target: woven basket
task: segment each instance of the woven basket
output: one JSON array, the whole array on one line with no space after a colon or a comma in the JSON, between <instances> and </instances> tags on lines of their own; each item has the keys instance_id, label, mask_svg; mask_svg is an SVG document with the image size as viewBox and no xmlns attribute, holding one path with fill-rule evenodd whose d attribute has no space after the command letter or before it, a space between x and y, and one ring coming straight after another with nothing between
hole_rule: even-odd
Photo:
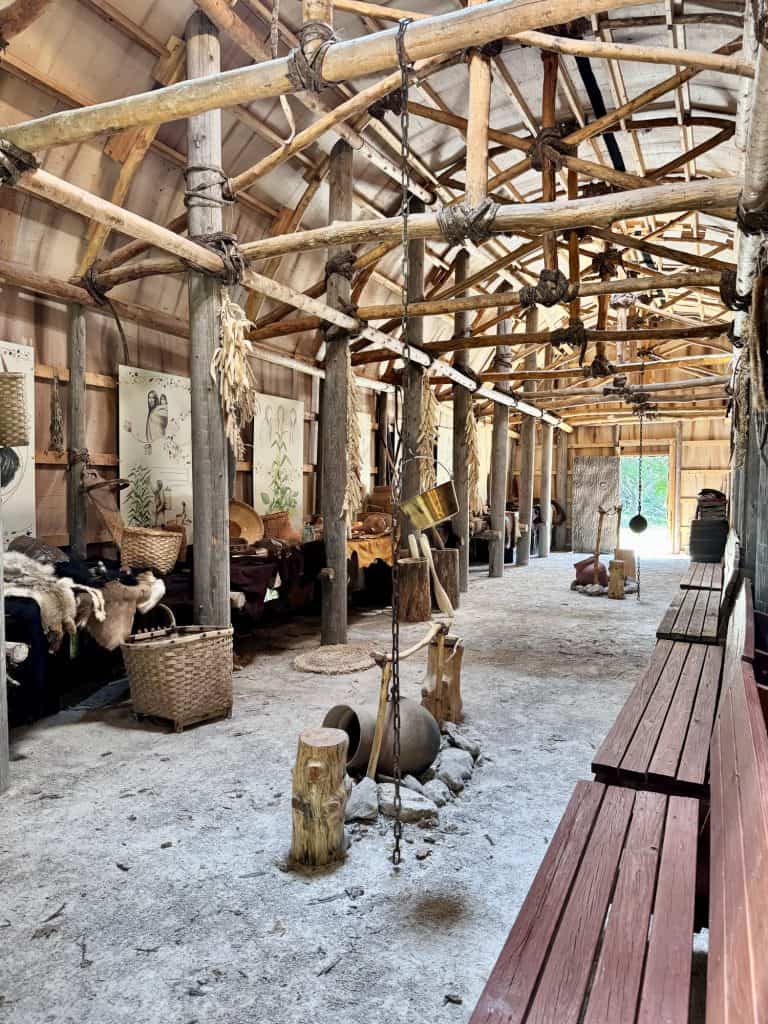
<instances>
[{"instance_id":1,"label":"woven basket","mask_svg":"<svg viewBox=\"0 0 768 1024\"><path fill-rule=\"evenodd\" d=\"M143 569L151 569L162 575L169 573L177 562L184 537L180 533L162 529L130 527L124 527L120 539L115 538L120 548L122 562L134 568Z\"/></svg>"},{"instance_id":2,"label":"woven basket","mask_svg":"<svg viewBox=\"0 0 768 1024\"><path fill-rule=\"evenodd\" d=\"M18 447L30 444L25 392L25 377L23 373L10 372L5 369L5 360L2 360L2 371L0 371L0 445L7 447Z\"/></svg>"},{"instance_id":3,"label":"woven basket","mask_svg":"<svg viewBox=\"0 0 768 1024\"><path fill-rule=\"evenodd\" d=\"M137 716L162 718L171 721L175 731L180 732L188 725L231 715L233 700L232 676L233 664L233 629L194 626L176 627L175 622L171 627L133 635L121 648L129 680L134 712Z\"/></svg>"}]
</instances>

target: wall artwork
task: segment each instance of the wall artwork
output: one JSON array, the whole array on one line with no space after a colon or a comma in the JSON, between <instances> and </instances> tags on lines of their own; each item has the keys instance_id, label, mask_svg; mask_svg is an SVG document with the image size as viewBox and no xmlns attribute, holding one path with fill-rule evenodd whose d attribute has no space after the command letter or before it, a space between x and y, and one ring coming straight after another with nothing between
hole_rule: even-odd
<instances>
[{"instance_id":1,"label":"wall artwork","mask_svg":"<svg viewBox=\"0 0 768 1024\"><path fill-rule=\"evenodd\" d=\"M192 542L191 386L188 378L123 366L119 366L119 409L120 417L119 440L120 475L130 481L130 487L121 493L120 503L122 516L127 525L145 527L179 524L186 527L188 541Z\"/></svg>"},{"instance_id":2,"label":"wall artwork","mask_svg":"<svg viewBox=\"0 0 768 1024\"><path fill-rule=\"evenodd\" d=\"M6 546L18 535L34 536L36 532L35 489L35 442L34 349L29 346L0 342L0 353L9 372L23 373L25 378L25 393L30 445L15 447L0 447L0 493L2 500L3 537Z\"/></svg>"},{"instance_id":3,"label":"wall artwork","mask_svg":"<svg viewBox=\"0 0 768 1024\"><path fill-rule=\"evenodd\" d=\"M267 514L289 510L291 524L295 530L301 531L303 524L303 460L304 402L260 394L255 396L255 412L253 424L253 505L260 514Z\"/></svg>"}]
</instances>

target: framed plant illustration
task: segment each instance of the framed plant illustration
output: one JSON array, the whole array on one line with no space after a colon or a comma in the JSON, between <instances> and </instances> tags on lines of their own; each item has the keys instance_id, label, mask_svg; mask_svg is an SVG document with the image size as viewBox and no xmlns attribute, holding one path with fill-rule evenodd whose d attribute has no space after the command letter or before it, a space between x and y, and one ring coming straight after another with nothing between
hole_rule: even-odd
<instances>
[{"instance_id":1,"label":"framed plant illustration","mask_svg":"<svg viewBox=\"0 0 768 1024\"><path fill-rule=\"evenodd\" d=\"M260 514L268 514L288 510L292 526L300 531L303 521L303 464L304 404L299 401L257 394L253 427L253 505Z\"/></svg>"}]
</instances>

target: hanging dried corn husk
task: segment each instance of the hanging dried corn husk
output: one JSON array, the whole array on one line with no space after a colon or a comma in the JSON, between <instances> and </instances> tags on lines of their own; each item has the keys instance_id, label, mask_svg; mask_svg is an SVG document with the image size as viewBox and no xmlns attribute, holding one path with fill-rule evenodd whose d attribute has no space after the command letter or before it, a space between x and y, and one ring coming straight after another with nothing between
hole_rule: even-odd
<instances>
[{"instance_id":1,"label":"hanging dried corn husk","mask_svg":"<svg viewBox=\"0 0 768 1024\"><path fill-rule=\"evenodd\" d=\"M51 392L49 434L49 451L60 453L64 452L63 413L61 402L59 380L58 375L54 374Z\"/></svg>"},{"instance_id":2,"label":"hanging dried corn husk","mask_svg":"<svg viewBox=\"0 0 768 1024\"><path fill-rule=\"evenodd\" d=\"M212 358L210 371L213 381L218 385L227 438L237 459L244 457L244 447L241 432L253 419L255 410L255 397L256 381L249 359L254 349L245 334L253 326L242 308L231 299L227 289L223 288L221 294L220 329L220 343Z\"/></svg>"},{"instance_id":3,"label":"hanging dried corn husk","mask_svg":"<svg viewBox=\"0 0 768 1024\"><path fill-rule=\"evenodd\" d=\"M746 335L751 332L751 321L746 321L742 333L745 343L736 375L733 398L733 457L735 467L740 468L744 465L747 451L750 416L750 379L751 375L750 358L750 349ZM750 323L749 329L746 323Z\"/></svg>"},{"instance_id":4,"label":"hanging dried corn husk","mask_svg":"<svg viewBox=\"0 0 768 1024\"><path fill-rule=\"evenodd\" d=\"M478 433L474 410L470 410L466 421L465 436L465 441L468 463L468 497L470 514L478 514L482 512L484 504L480 490L480 458Z\"/></svg>"},{"instance_id":5,"label":"hanging dried corn husk","mask_svg":"<svg viewBox=\"0 0 768 1024\"><path fill-rule=\"evenodd\" d=\"M760 413L768 411L768 322L768 269L762 268L754 284L751 312L745 319L743 330L744 353L749 352L751 393L751 406L754 411Z\"/></svg>"},{"instance_id":6,"label":"hanging dried corn husk","mask_svg":"<svg viewBox=\"0 0 768 1024\"><path fill-rule=\"evenodd\" d=\"M351 362L348 355L347 372L347 420L346 424L347 442L347 479L344 500L344 510L349 518L362 508L365 490L362 479L362 462L360 421L361 401L359 390L352 371Z\"/></svg>"},{"instance_id":7,"label":"hanging dried corn husk","mask_svg":"<svg viewBox=\"0 0 768 1024\"><path fill-rule=\"evenodd\" d=\"M438 437L439 419L439 403L425 376L423 383L422 411L417 444L417 453L419 460L420 488L425 491L435 486L437 482L436 474L435 449Z\"/></svg>"}]
</instances>

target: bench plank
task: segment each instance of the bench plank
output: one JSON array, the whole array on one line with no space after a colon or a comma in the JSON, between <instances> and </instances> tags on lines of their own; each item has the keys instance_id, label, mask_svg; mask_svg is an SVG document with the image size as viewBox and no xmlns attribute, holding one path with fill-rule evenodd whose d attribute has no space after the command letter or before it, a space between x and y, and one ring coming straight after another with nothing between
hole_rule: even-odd
<instances>
[{"instance_id":1,"label":"bench plank","mask_svg":"<svg viewBox=\"0 0 768 1024\"><path fill-rule=\"evenodd\" d=\"M606 792L589 845L589 853L584 859L557 932L539 987L525 1024L577 1024L609 903L634 801L634 794L629 790L611 787Z\"/></svg>"},{"instance_id":2,"label":"bench plank","mask_svg":"<svg viewBox=\"0 0 768 1024\"><path fill-rule=\"evenodd\" d=\"M690 798L676 798L669 806L654 904L652 929L648 947L640 1008L636 1024L688 1024L689 1014L695 893L695 870L697 850L699 805L697 800Z\"/></svg>"},{"instance_id":3,"label":"bench plank","mask_svg":"<svg viewBox=\"0 0 768 1024\"><path fill-rule=\"evenodd\" d=\"M653 755L648 766L649 775L662 778L676 777L690 722L693 715L701 677L706 649L703 645L688 645L684 664L655 748Z\"/></svg>"},{"instance_id":4,"label":"bench plank","mask_svg":"<svg viewBox=\"0 0 768 1024\"><path fill-rule=\"evenodd\" d=\"M620 766L621 773L645 778L650 760L654 751L689 650L689 644L675 643L657 685Z\"/></svg>"},{"instance_id":5,"label":"bench plank","mask_svg":"<svg viewBox=\"0 0 768 1024\"><path fill-rule=\"evenodd\" d=\"M696 643L714 644L718 642L718 624L720 616L720 595L715 590L679 590L674 596L657 629L657 638Z\"/></svg>"},{"instance_id":6,"label":"bench plank","mask_svg":"<svg viewBox=\"0 0 768 1024\"><path fill-rule=\"evenodd\" d=\"M655 888L659 849L661 845L667 798L660 794L643 792L636 795L634 811L625 849L622 855L621 869L583 1024L614 1024L618 1021L633 1021L636 1013L644 964L646 939L649 928Z\"/></svg>"},{"instance_id":7,"label":"bench plank","mask_svg":"<svg viewBox=\"0 0 768 1024\"><path fill-rule=\"evenodd\" d=\"M695 785L705 785L707 780L707 771L709 758L709 748L720 689L720 678L723 661L723 650L715 645L704 647L704 662L699 682L698 690L677 775L679 782Z\"/></svg>"},{"instance_id":8,"label":"bench plank","mask_svg":"<svg viewBox=\"0 0 768 1024\"><path fill-rule=\"evenodd\" d=\"M558 923L560 915L577 871L606 788L596 783L578 782L564 815L547 849L545 856L486 986L482 998L471 1019L471 1024L512 1024L523 1019L538 979L540 970Z\"/></svg>"},{"instance_id":9,"label":"bench plank","mask_svg":"<svg viewBox=\"0 0 768 1024\"><path fill-rule=\"evenodd\" d=\"M722 590L723 569L722 564L718 563L691 562L680 582L680 589L706 589L718 591Z\"/></svg>"}]
</instances>

